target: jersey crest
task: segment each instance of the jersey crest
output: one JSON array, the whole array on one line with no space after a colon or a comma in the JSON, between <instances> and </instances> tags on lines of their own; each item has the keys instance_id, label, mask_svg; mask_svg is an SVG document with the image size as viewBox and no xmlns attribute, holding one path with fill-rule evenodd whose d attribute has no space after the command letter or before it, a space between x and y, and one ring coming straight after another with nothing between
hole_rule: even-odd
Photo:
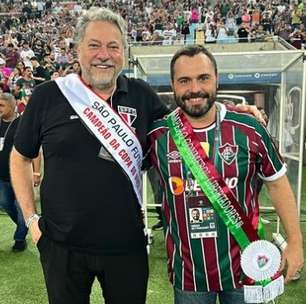
<instances>
[{"instance_id":1,"label":"jersey crest","mask_svg":"<svg viewBox=\"0 0 306 304\"><path fill-rule=\"evenodd\" d=\"M135 120L136 120L137 116L137 110L134 108L124 106L120 106L119 104L118 108L118 112L119 114L126 123L131 127Z\"/></svg>"},{"instance_id":2,"label":"jersey crest","mask_svg":"<svg viewBox=\"0 0 306 304\"><path fill-rule=\"evenodd\" d=\"M224 160L225 163L229 165L236 159L238 151L238 146L235 145L235 146L228 143L226 143L226 144L220 147L219 148L219 153L220 157Z\"/></svg>"}]
</instances>

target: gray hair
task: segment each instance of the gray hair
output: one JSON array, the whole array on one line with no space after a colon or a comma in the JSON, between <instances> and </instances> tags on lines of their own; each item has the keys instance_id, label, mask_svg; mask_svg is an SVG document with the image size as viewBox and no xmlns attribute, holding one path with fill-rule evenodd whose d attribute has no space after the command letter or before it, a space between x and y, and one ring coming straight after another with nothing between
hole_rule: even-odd
<instances>
[{"instance_id":1,"label":"gray hair","mask_svg":"<svg viewBox=\"0 0 306 304\"><path fill-rule=\"evenodd\" d=\"M74 40L77 45L84 39L85 31L89 23L95 21L101 21L108 22L114 25L118 28L122 35L122 40L124 48L127 48L127 36L126 38L127 29L125 20L119 15L110 10L106 8L95 7L91 7L91 8L83 13L79 18L76 27Z\"/></svg>"},{"instance_id":2,"label":"gray hair","mask_svg":"<svg viewBox=\"0 0 306 304\"><path fill-rule=\"evenodd\" d=\"M10 106L15 107L16 105L16 100L14 96L10 93L4 92L0 92L0 100L3 100L9 104Z\"/></svg>"}]
</instances>

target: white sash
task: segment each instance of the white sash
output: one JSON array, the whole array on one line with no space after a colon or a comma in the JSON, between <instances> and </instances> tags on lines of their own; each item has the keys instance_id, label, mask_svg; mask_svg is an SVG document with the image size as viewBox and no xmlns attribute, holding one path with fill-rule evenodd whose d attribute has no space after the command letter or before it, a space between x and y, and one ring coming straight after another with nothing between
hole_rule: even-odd
<instances>
[{"instance_id":1,"label":"white sash","mask_svg":"<svg viewBox=\"0 0 306 304\"><path fill-rule=\"evenodd\" d=\"M115 111L105 101L86 86L77 74L70 74L65 77L60 77L55 80L62 93L67 99L75 111L86 125L117 162L122 168L129 178L132 184L139 203L142 207L142 189L141 168L143 155L142 148L138 139L135 134Z\"/></svg>"}]
</instances>

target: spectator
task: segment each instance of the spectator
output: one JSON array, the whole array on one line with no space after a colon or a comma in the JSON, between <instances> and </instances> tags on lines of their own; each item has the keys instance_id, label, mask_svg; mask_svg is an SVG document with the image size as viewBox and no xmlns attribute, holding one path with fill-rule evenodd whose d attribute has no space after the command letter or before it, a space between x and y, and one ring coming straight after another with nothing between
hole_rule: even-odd
<instances>
[{"instance_id":1,"label":"spectator","mask_svg":"<svg viewBox=\"0 0 306 304\"><path fill-rule=\"evenodd\" d=\"M216 31L215 27L211 22L205 32L205 42L208 43L215 43L216 41Z\"/></svg>"},{"instance_id":2,"label":"spectator","mask_svg":"<svg viewBox=\"0 0 306 304\"><path fill-rule=\"evenodd\" d=\"M248 42L249 32L249 31L245 24L243 23L242 23L239 28L237 32L238 38L239 38L239 42Z\"/></svg>"},{"instance_id":3,"label":"spectator","mask_svg":"<svg viewBox=\"0 0 306 304\"><path fill-rule=\"evenodd\" d=\"M30 67L25 67L25 69L23 73L23 76L16 81L16 83L15 88L13 92L15 97L17 101L17 105L18 113L22 114L23 113L34 88L36 84L34 78L33 80L32 68Z\"/></svg>"},{"instance_id":4,"label":"spectator","mask_svg":"<svg viewBox=\"0 0 306 304\"><path fill-rule=\"evenodd\" d=\"M26 228L23 216L14 194L10 179L9 166L9 155L13 146L13 141L19 120L15 112L16 102L12 94L6 93L0 93L0 168L1 166L0 175L0 206L9 216L16 225L16 229L14 235L14 244L12 248L12 252L18 252L26 250L26 237L28 229Z\"/></svg>"},{"instance_id":5,"label":"spectator","mask_svg":"<svg viewBox=\"0 0 306 304\"><path fill-rule=\"evenodd\" d=\"M42 60L44 53L44 47L43 43L40 39L36 39L33 44L33 51L35 55L35 56L39 61Z\"/></svg>"},{"instance_id":6,"label":"spectator","mask_svg":"<svg viewBox=\"0 0 306 304\"><path fill-rule=\"evenodd\" d=\"M189 25L188 21L185 20L182 26L181 34L182 34L184 38L184 42L186 43L187 37L190 33Z\"/></svg>"},{"instance_id":7,"label":"spectator","mask_svg":"<svg viewBox=\"0 0 306 304\"><path fill-rule=\"evenodd\" d=\"M217 25L217 37L216 42L219 43L225 43L227 42L228 32L228 31L223 21L219 21L221 22Z\"/></svg>"},{"instance_id":8,"label":"spectator","mask_svg":"<svg viewBox=\"0 0 306 304\"><path fill-rule=\"evenodd\" d=\"M297 28L299 28L300 24L301 24L301 20L303 13L300 6L297 4L295 4L291 14L291 23L293 30Z\"/></svg>"},{"instance_id":9,"label":"spectator","mask_svg":"<svg viewBox=\"0 0 306 304\"><path fill-rule=\"evenodd\" d=\"M6 50L6 66L10 68L15 68L16 65L20 58L17 47L16 47L11 43L9 43Z\"/></svg>"},{"instance_id":10,"label":"spectator","mask_svg":"<svg viewBox=\"0 0 306 304\"><path fill-rule=\"evenodd\" d=\"M6 63L4 59L0 58L0 87L2 92L9 92L10 90L8 85L8 81L7 70Z\"/></svg>"},{"instance_id":11,"label":"spectator","mask_svg":"<svg viewBox=\"0 0 306 304\"><path fill-rule=\"evenodd\" d=\"M39 62L37 57L33 57L32 56L31 61L33 68L33 78L35 81L35 85L37 85L44 82L45 81L50 79L50 74L49 76L48 70L41 66Z\"/></svg>"},{"instance_id":12,"label":"spectator","mask_svg":"<svg viewBox=\"0 0 306 304\"><path fill-rule=\"evenodd\" d=\"M32 69L32 65L30 59L35 56L35 55L32 49L30 48L28 40L27 42L25 39L22 45L22 49L20 53L20 55L21 59L26 67L31 67Z\"/></svg>"}]
</instances>

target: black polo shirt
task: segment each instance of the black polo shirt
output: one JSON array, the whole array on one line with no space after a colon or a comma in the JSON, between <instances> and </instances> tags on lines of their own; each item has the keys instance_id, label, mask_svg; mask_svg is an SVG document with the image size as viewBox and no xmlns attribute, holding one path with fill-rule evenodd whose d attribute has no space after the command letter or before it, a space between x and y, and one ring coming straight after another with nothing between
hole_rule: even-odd
<instances>
[{"instance_id":1,"label":"black polo shirt","mask_svg":"<svg viewBox=\"0 0 306 304\"><path fill-rule=\"evenodd\" d=\"M46 236L67 246L91 253L106 254L119 254L144 249L145 243L142 215L130 182L119 165L114 162L97 157L102 146L97 139L87 130L57 86L54 81L48 81L36 87L24 113L18 128L14 143L17 150L26 157L33 158L37 156L41 145L43 149L44 161L44 176L41 186L41 198L42 218L40 222L40 227ZM152 89L142 80L130 79L120 75L117 82L117 88L111 101L113 108L134 128L143 148L147 145L146 133L152 121L164 115L167 110Z\"/></svg>"}]
</instances>

